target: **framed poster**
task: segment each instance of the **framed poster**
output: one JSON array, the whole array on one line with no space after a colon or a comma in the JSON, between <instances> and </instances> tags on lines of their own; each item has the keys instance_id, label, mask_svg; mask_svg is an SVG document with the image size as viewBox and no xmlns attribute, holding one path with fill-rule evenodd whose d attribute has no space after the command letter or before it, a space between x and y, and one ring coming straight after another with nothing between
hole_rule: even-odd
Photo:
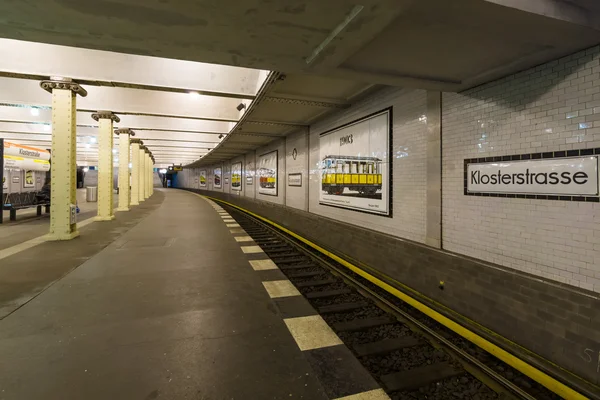
<instances>
[{"instance_id":1,"label":"framed poster","mask_svg":"<svg viewBox=\"0 0 600 400\"><path fill-rule=\"evenodd\" d=\"M276 150L259 156L258 163L257 174L259 178L259 188L258 192L262 194L274 196L278 196L278 184L277 180L278 172L278 151Z\"/></svg>"},{"instance_id":2,"label":"framed poster","mask_svg":"<svg viewBox=\"0 0 600 400\"><path fill-rule=\"evenodd\" d=\"M199 173L199 186L202 187L206 187L207 183L206 172L206 170L201 170Z\"/></svg>"},{"instance_id":3,"label":"framed poster","mask_svg":"<svg viewBox=\"0 0 600 400\"><path fill-rule=\"evenodd\" d=\"M392 216L391 203L391 168L392 160L389 156L391 152L392 130L392 108L388 108L323 133L319 136L320 170L321 180L320 184L319 199L320 204L390 217Z\"/></svg>"},{"instance_id":4,"label":"framed poster","mask_svg":"<svg viewBox=\"0 0 600 400\"><path fill-rule=\"evenodd\" d=\"M288 174L288 186L301 187L302 185L302 173L292 173Z\"/></svg>"},{"instance_id":5,"label":"framed poster","mask_svg":"<svg viewBox=\"0 0 600 400\"><path fill-rule=\"evenodd\" d=\"M214 182L213 187L216 188L222 188L222 169L220 168L215 168L213 172L214 174Z\"/></svg>"},{"instance_id":6,"label":"framed poster","mask_svg":"<svg viewBox=\"0 0 600 400\"><path fill-rule=\"evenodd\" d=\"M241 191L242 189L242 164L243 163L240 162L232 164L231 169L231 190L237 191Z\"/></svg>"},{"instance_id":7,"label":"framed poster","mask_svg":"<svg viewBox=\"0 0 600 400\"><path fill-rule=\"evenodd\" d=\"M23 188L32 188L35 186L34 175L33 171L31 170L26 170L25 172L24 170L24 175Z\"/></svg>"},{"instance_id":8,"label":"framed poster","mask_svg":"<svg viewBox=\"0 0 600 400\"><path fill-rule=\"evenodd\" d=\"M246 179L246 185L253 185L253 177L251 176L247 176Z\"/></svg>"}]
</instances>

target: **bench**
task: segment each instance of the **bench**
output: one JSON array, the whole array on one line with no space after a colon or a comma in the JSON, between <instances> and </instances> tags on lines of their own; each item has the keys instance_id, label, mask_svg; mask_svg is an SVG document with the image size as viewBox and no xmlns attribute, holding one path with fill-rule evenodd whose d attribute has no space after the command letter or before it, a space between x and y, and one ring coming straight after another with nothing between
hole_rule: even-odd
<instances>
[{"instance_id":1,"label":"bench","mask_svg":"<svg viewBox=\"0 0 600 400\"><path fill-rule=\"evenodd\" d=\"M3 210L10 210L10 221L16 221L16 211L22 209L37 207L37 216L42 216L42 206L45 206L45 212L49 213L50 203L48 200L40 200L40 192L32 191L31 192L11 193L4 194L3 203Z\"/></svg>"}]
</instances>

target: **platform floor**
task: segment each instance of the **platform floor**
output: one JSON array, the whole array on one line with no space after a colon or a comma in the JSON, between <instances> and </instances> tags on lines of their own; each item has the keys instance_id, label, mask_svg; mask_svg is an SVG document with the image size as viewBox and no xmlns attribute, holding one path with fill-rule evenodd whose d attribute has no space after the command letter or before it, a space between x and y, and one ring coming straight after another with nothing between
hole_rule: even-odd
<instances>
[{"instance_id":1,"label":"platform floor","mask_svg":"<svg viewBox=\"0 0 600 400\"><path fill-rule=\"evenodd\" d=\"M17 217L16 221L10 221L10 211L3 211L3 224L0 224L0 250L11 247L47 233L49 228L50 214L45 213L40 217L37 216L37 211L36 207L17 211ZM81 209L78 215L78 221L82 222L97 215L97 202L86 202L86 188L77 189L77 203ZM115 193L113 197L114 206L116 209L118 202L118 194Z\"/></svg>"},{"instance_id":2,"label":"platform floor","mask_svg":"<svg viewBox=\"0 0 600 400\"><path fill-rule=\"evenodd\" d=\"M2 400L67 399L326 399L325 391L286 326L230 229L207 201L189 192L158 189L153 197L128 213L120 213L115 221L91 224L83 229L80 238L64 243L45 243L0 261L0 283L11 279L11 274L2 275L8 265L51 264L70 264L62 277L50 276L33 297L0 319L0 396ZM18 280L10 283L16 288L21 284Z\"/></svg>"}]
</instances>

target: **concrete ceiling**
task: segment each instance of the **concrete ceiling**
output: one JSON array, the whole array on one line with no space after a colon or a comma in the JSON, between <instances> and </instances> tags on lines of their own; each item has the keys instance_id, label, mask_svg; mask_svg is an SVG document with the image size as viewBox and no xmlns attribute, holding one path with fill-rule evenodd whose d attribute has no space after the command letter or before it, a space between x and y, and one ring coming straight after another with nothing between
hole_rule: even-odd
<instances>
[{"instance_id":1,"label":"concrete ceiling","mask_svg":"<svg viewBox=\"0 0 600 400\"><path fill-rule=\"evenodd\" d=\"M0 37L135 54L278 71L286 73L309 73L363 82L455 91L600 43L600 18L596 0L360 0L308 0L296 1L274 0L150 0L142 2L127 0L96 0L92 2L77 0L7 0L0 3Z\"/></svg>"},{"instance_id":2,"label":"concrete ceiling","mask_svg":"<svg viewBox=\"0 0 600 400\"><path fill-rule=\"evenodd\" d=\"M40 52L9 61L0 54L0 76L23 79L35 79L53 73L71 77L91 86L89 105L82 99L81 106L93 110L93 106L128 112L149 122L158 114L168 114L173 125L184 118L221 122L220 131L233 131L205 161L215 161L253 148L307 126L311 122L336 109L350 106L357 98L378 85L390 85L449 91L459 91L600 43L600 8L596 0L360 0L297 0L149 0L142 2L127 0L7 0L0 3L0 37L81 48L68 53ZM194 66L197 62L273 71L266 85L260 86L260 79L250 78L240 83L232 69L228 74L214 65ZM76 52L82 48L110 51L110 61L99 55L80 60ZM190 106L187 93L193 90L199 93L199 107ZM232 116L238 103L244 103L247 108ZM45 68L48 58L55 67ZM134 102L134 97L142 97L146 101ZM213 86L212 74L220 84ZM222 77L233 76L232 83ZM131 119L127 124L142 123Z\"/></svg>"}]
</instances>

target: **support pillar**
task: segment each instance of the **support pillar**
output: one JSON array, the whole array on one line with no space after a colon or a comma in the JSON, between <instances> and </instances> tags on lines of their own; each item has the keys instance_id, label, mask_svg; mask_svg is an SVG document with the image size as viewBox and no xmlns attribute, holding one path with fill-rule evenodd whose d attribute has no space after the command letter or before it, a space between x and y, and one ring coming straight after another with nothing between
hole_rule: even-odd
<instances>
[{"instance_id":1,"label":"support pillar","mask_svg":"<svg viewBox=\"0 0 600 400\"><path fill-rule=\"evenodd\" d=\"M119 180L118 178L119 192L118 207L115 211L129 211L130 201L130 170L129 166L130 162L130 137L136 134L129 128L121 128L114 131L119 137Z\"/></svg>"},{"instance_id":2,"label":"support pillar","mask_svg":"<svg viewBox=\"0 0 600 400\"><path fill-rule=\"evenodd\" d=\"M145 168L146 162L145 164L146 147L141 144L139 152L139 172L138 179L139 185L138 190L139 196L138 200L140 203L146 199L145 194L145 181L146 183L145 174Z\"/></svg>"},{"instance_id":3,"label":"support pillar","mask_svg":"<svg viewBox=\"0 0 600 400\"><path fill-rule=\"evenodd\" d=\"M96 221L109 221L114 219L113 192L114 194L113 183L113 122L120 122L119 117L109 111L99 111L98 113L92 114L92 118L99 122L98 149L98 197Z\"/></svg>"},{"instance_id":4,"label":"support pillar","mask_svg":"<svg viewBox=\"0 0 600 400\"><path fill-rule=\"evenodd\" d=\"M142 145L142 141L139 139L131 139L132 168L131 177L131 201L130 205L135 206L139 205L140 198L139 194L140 188L139 178L140 172L140 145Z\"/></svg>"},{"instance_id":5,"label":"support pillar","mask_svg":"<svg viewBox=\"0 0 600 400\"><path fill-rule=\"evenodd\" d=\"M154 189L154 171L155 159L153 155L151 154L151 159L150 178L150 183L151 195L153 195Z\"/></svg>"},{"instance_id":6,"label":"support pillar","mask_svg":"<svg viewBox=\"0 0 600 400\"><path fill-rule=\"evenodd\" d=\"M150 164L149 152L150 153L149 149L146 146L145 151L145 156L144 160L145 164L145 171L144 169L145 174L144 179L145 177L145 182L144 193L145 199L149 198L150 194L150 186L148 177L148 173Z\"/></svg>"},{"instance_id":7,"label":"support pillar","mask_svg":"<svg viewBox=\"0 0 600 400\"><path fill-rule=\"evenodd\" d=\"M76 205L76 95L86 96L88 92L78 84L67 79L42 81L39 86L52 94L52 139L51 182L51 200L50 227L47 239L55 241L60 240L69 240L79 236L77 225L75 209Z\"/></svg>"}]
</instances>

